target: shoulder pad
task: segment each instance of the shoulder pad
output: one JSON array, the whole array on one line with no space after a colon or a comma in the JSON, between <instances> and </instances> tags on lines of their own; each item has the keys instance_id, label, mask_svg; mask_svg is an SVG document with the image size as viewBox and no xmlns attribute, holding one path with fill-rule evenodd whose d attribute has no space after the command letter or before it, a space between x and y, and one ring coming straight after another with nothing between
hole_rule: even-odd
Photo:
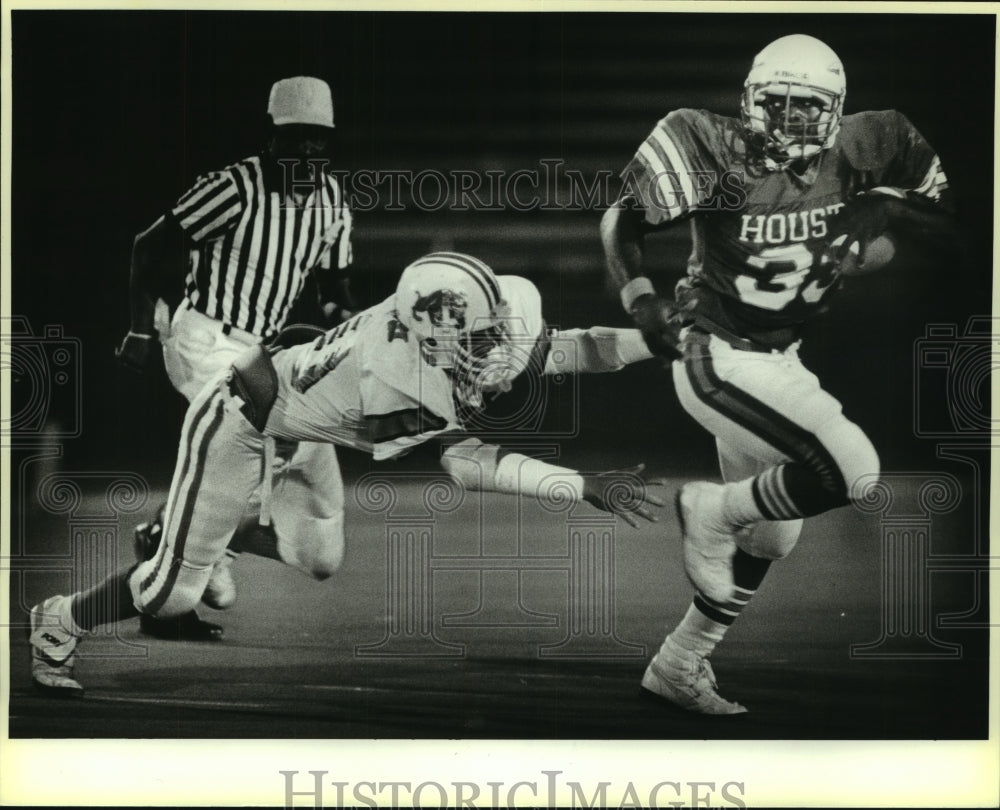
<instances>
[{"instance_id":1,"label":"shoulder pad","mask_svg":"<svg viewBox=\"0 0 1000 810\"><path fill-rule=\"evenodd\" d=\"M709 145L723 141L734 132L740 132L740 123L734 118L720 115L704 109L682 108L670 112L661 120L661 124L678 132L688 132L693 137Z\"/></svg>"},{"instance_id":2,"label":"shoulder pad","mask_svg":"<svg viewBox=\"0 0 1000 810\"><path fill-rule=\"evenodd\" d=\"M871 111L844 116L838 136L838 143L849 164L857 171L872 171L888 165L897 155L901 145L907 138L913 127L903 114L895 110Z\"/></svg>"}]
</instances>

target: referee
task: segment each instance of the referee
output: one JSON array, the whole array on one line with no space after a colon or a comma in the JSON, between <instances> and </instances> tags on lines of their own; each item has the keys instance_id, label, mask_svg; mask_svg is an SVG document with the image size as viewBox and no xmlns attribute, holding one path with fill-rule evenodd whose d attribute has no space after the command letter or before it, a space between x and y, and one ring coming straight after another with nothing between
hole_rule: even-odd
<instances>
[{"instance_id":1,"label":"referee","mask_svg":"<svg viewBox=\"0 0 1000 810\"><path fill-rule=\"evenodd\" d=\"M351 215L338 181L326 171L334 125L332 97L326 81L301 75L274 83L267 106L272 124L266 148L259 154L199 177L166 213L134 240L130 281L131 326L117 353L124 367L143 372L148 366L157 341L162 345L164 364L172 385L190 401L208 381L227 368L246 348L276 336L312 273L324 315L334 321L353 309L346 272L351 260ZM142 632L161 638L208 640L221 638L222 628L191 613L178 620L159 620L142 616ZM235 588L229 568L233 556L227 555L217 566L202 601L216 608L228 607L235 599ZM141 560L157 549L165 508L161 508L154 522L136 527L136 551ZM302 444L295 455L301 465L314 449ZM170 318L167 301L181 301Z\"/></svg>"}]
</instances>

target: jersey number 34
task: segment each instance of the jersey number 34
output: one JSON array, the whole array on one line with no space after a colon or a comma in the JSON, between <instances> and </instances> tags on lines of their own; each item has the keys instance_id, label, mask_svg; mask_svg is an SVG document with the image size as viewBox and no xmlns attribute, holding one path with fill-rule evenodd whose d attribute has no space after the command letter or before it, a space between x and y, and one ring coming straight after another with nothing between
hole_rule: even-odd
<instances>
[{"instance_id":1,"label":"jersey number 34","mask_svg":"<svg viewBox=\"0 0 1000 810\"><path fill-rule=\"evenodd\" d=\"M814 279L807 285L802 287L817 259L804 243L785 245L766 248L758 254L748 257L746 264L761 273L773 273L767 278L749 275L737 275L734 281L740 300L752 306L773 311L782 310L800 295L807 304L813 304L820 300L828 288L832 278L821 285L819 279ZM824 262L824 257L819 259L819 264Z\"/></svg>"}]
</instances>

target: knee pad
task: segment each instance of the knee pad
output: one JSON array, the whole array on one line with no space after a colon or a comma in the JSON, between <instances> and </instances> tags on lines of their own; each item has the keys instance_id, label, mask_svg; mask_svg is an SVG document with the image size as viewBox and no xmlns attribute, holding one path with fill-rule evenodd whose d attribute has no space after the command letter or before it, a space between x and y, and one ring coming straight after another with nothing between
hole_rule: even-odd
<instances>
[{"instance_id":1,"label":"knee pad","mask_svg":"<svg viewBox=\"0 0 1000 810\"><path fill-rule=\"evenodd\" d=\"M277 527L278 553L282 561L315 579L322 581L333 575L341 566L344 554L343 512L327 518L309 518L301 515L298 521L291 525L284 523Z\"/></svg>"},{"instance_id":2,"label":"knee pad","mask_svg":"<svg viewBox=\"0 0 1000 810\"><path fill-rule=\"evenodd\" d=\"M324 541L310 548L308 558L305 562L312 577L320 581L327 579L339 570L343 561L344 551L343 522L342 517L338 520L323 521L325 525L317 527L317 531L322 533Z\"/></svg>"},{"instance_id":3,"label":"knee pad","mask_svg":"<svg viewBox=\"0 0 1000 810\"><path fill-rule=\"evenodd\" d=\"M309 561L310 574L315 579L319 581L325 580L332 576L340 568L343 557L343 551L340 549L336 551L326 550L317 557Z\"/></svg>"},{"instance_id":4,"label":"knee pad","mask_svg":"<svg viewBox=\"0 0 1000 810\"><path fill-rule=\"evenodd\" d=\"M778 560L787 557L798 543L803 523L801 519L784 521L766 521L755 524L751 530L737 534L736 539L738 547L752 556L772 560Z\"/></svg>"}]
</instances>

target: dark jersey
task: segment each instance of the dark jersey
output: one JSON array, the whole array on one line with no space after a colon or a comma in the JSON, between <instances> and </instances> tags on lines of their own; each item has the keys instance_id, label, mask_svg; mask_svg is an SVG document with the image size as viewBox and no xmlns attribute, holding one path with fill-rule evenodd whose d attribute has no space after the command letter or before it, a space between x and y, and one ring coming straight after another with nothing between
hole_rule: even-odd
<instances>
[{"instance_id":1,"label":"dark jersey","mask_svg":"<svg viewBox=\"0 0 1000 810\"><path fill-rule=\"evenodd\" d=\"M679 284L678 298L698 297L696 311L706 326L770 347L783 347L796 339L799 325L817 312L833 288L836 275L825 250L829 219L857 192L882 186L919 194L937 202L948 185L935 152L905 117L896 111L865 112L844 117L834 145L821 153L801 176L790 170L768 170L749 153L741 121L700 110L683 109L671 113L661 120L622 173L626 193L640 201L651 226L690 216L694 246L688 264L688 277Z\"/></svg>"}]
</instances>

